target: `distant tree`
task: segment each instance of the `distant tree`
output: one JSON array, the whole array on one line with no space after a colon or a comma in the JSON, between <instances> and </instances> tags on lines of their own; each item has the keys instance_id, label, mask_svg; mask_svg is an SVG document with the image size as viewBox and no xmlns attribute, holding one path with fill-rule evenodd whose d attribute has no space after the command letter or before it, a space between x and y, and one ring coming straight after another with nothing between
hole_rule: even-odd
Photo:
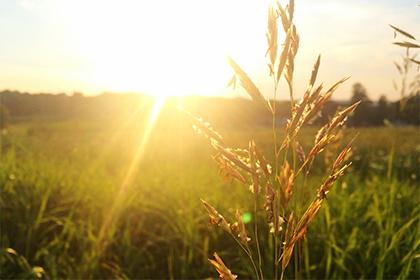
<instances>
[{"instance_id":1,"label":"distant tree","mask_svg":"<svg viewBox=\"0 0 420 280\"><path fill-rule=\"evenodd\" d=\"M388 101L386 95L381 95L379 99L378 100L378 106L386 106L388 105Z\"/></svg>"},{"instance_id":2,"label":"distant tree","mask_svg":"<svg viewBox=\"0 0 420 280\"><path fill-rule=\"evenodd\" d=\"M355 83L352 88L352 93L351 102L353 103L358 101L362 101L362 103L364 103L371 102L368 96L367 97L367 92L364 86L360 83Z\"/></svg>"},{"instance_id":3,"label":"distant tree","mask_svg":"<svg viewBox=\"0 0 420 280\"><path fill-rule=\"evenodd\" d=\"M402 106L401 107L401 103L399 103L400 107L398 111L398 120L405 124L416 125L420 125L420 95L417 95L407 98L407 102Z\"/></svg>"},{"instance_id":4,"label":"distant tree","mask_svg":"<svg viewBox=\"0 0 420 280\"><path fill-rule=\"evenodd\" d=\"M349 121L349 124L354 126L369 125L372 123L372 102L369 98L366 90L364 86L360 83L353 84L352 92L352 96L350 102L352 104L356 102L361 101L361 102L355 111L353 115Z\"/></svg>"},{"instance_id":5,"label":"distant tree","mask_svg":"<svg viewBox=\"0 0 420 280\"><path fill-rule=\"evenodd\" d=\"M80 99L84 97L83 93L75 91L76 92L73 92L71 96L72 98L76 98Z\"/></svg>"},{"instance_id":6,"label":"distant tree","mask_svg":"<svg viewBox=\"0 0 420 280\"><path fill-rule=\"evenodd\" d=\"M383 125L385 120L390 118L389 114L390 112L389 107L389 103L386 96L382 94L378 100L375 112L375 117L374 115L375 121L375 125Z\"/></svg>"}]
</instances>

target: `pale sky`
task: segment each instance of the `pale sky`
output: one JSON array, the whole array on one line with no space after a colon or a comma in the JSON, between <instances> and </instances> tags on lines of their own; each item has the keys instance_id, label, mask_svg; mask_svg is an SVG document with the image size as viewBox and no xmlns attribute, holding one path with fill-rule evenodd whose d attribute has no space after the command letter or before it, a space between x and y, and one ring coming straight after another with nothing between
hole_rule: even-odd
<instances>
[{"instance_id":1,"label":"pale sky","mask_svg":"<svg viewBox=\"0 0 420 280\"><path fill-rule=\"evenodd\" d=\"M265 37L268 0L202 0L156 1L148 0L0 0L0 89L14 89L22 91L54 93L80 91L86 94L98 94L106 91L129 92L142 92L152 94L198 94L231 96L244 93L238 88L235 93L225 88L231 74L226 62L226 56L230 55L247 71L266 96L271 96L271 80L266 78L267 70L265 57L266 43ZM398 77L393 64L403 50L393 45L393 33L387 24L392 24L410 32L420 39L420 2L412 0L339 0L296 0L295 22L301 39L296 63L295 86L299 96L305 89L312 65L319 53L323 56L318 80L328 86L347 75L352 77L334 98L345 99L349 97L352 83L361 82L367 88L369 96L374 100L384 93L391 99L396 99L398 94L393 91L392 80ZM286 87L282 84L280 90L280 98L287 98Z\"/></svg>"}]
</instances>

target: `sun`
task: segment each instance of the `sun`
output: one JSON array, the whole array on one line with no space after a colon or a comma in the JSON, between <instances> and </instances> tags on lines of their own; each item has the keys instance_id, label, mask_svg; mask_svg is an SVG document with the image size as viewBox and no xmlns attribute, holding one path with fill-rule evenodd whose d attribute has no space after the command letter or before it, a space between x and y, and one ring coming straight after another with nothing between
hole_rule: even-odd
<instances>
[{"instance_id":1,"label":"sun","mask_svg":"<svg viewBox=\"0 0 420 280\"><path fill-rule=\"evenodd\" d=\"M157 96L181 96L194 94L207 95L215 95L224 90L232 74L226 62L226 57L232 53L239 57L246 63L250 53L258 56L266 50L264 44L254 42L256 33L264 36L267 1L214 0L144 1L113 0L107 1L92 0L88 1L75 0L61 5L61 9L76 43L76 49L85 62L89 83L105 91L130 92L140 92Z\"/></svg>"}]
</instances>

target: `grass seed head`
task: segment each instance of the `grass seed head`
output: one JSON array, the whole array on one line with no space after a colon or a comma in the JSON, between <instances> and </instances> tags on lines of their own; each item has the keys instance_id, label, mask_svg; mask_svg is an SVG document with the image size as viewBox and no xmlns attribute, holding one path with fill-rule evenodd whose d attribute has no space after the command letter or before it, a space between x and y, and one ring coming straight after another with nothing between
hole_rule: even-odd
<instances>
[{"instance_id":1,"label":"grass seed head","mask_svg":"<svg viewBox=\"0 0 420 280\"><path fill-rule=\"evenodd\" d=\"M280 17L284 31L287 33L289 29L290 25L290 21L286 13L286 11L282 6L279 1L276 1L277 7L277 13Z\"/></svg>"},{"instance_id":2,"label":"grass seed head","mask_svg":"<svg viewBox=\"0 0 420 280\"><path fill-rule=\"evenodd\" d=\"M284 42L278 64L276 80L277 84L279 82L285 66L288 58L291 45L291 30L288 30L288 32L286 34L285 42Z\"/></svg>"},{"instance_id":3,"label":"grass seed head","mask_svg":"<svg viewBox=\"0 0 420 280\"><path fill-rule=\"evenodd\" d=\"M212 141L219 143L223 145L224 144L222 136L210 125L210 123L205 121L201 118L195 117L188 113L191 117L194 123L193 125L193 129L199 134L203 134L204 135Z\"/></svg>"},{"instance_id":4,"label":"grass seed head","mask_svg":"<svg viewBox=\"0 0 420 280\"><path fill-rule=\"evenodd\" d=\"M217 143L212 143L212 146L222 155L227 159L231 161L233 165L251 174L252 175L256 173L253 169L240 158L240 156L235 153L230 149L226 148L222 146Z\"/></svg>"},{"instance_id":5,"label":"grass seed head","mask_svg":"<svg viewBox=\"0 0 420 280\"><path fill-rule=\"evenodd\" d=\"M266 189L265 198L264 209L265 209L267 214L267 218L268 224L272 223L273 221L274 215L276 211L275 206L275 200L276 194L274 190L271 185L272 184L267 184Z\"/></svg>"},{"instance_id":6,"label":"grass seed head","mask_svg":"<svg viewBox=\"0 0 420 280\"><path fill-rule=\"evenodd\" d=\"M208 203L202 199L201 200L202 202L209 215L210 221L210 223L216 225L220 227L224 230L229 233L233 233L231 231L231 227L230 225L222 215L212 206Z\"/></svg>"},{"instance_id":7,"label":"grass seed head","mask_svg":"<svg viewBox=\"0 0 420 280\"><path fill-rule=\"evenodd\" d=\"M260 91L254 83L249 77L246 73L233 59L229 57L228 61L231 67L239 78L241 85L246 91L252 99L254 101L259 104L264 104L262 105L267 106L267 103Z\"/></svg>"},{"instance_id":8,"label":"grass seed head","mask_svg":"<svg viewBox=\"0 0 420 280\"><path fill-rule=\"evenodd\" d=\"M219 154L214 157L219 166L219 173L223 178L228 179L234 179L244 184L248 184L246 179L235 167L231 165L230 161L227 160Z\"/></svg>"},{"instance_id":9,"label":"grass seed head","mask_svg":"<svg viewBox=\"0 0 420 280\"><path fill-rule=\"evenodd\" d=\"M277 15L274 7L270 5L268 12L268 30L266 36L267 34L268 48L267 53L269 54L270 60L271 66L270 64L271 73L273 73L273 69L276 61L278 45L277 44L278 37L277 22Z\"/></svg>"},{"instance_id":10,"label":"grass seed head","mask_svg":"<svg viewBox=\"0 0 420 280\"><path fill-rule=\"evenodd\" d=\"M256 156L255 149L255 143L252 141L250 141L249 144L249 156L251 169L252 169L254 173L252 175L252 191L254 194L258 194L260 191L260 182L258 173L257 168Z\"/></svg>"},{"instance_id":11,"label":"grass seed head","mask_svg":"<svg viewBox=\"0 0 420 280\"><path fill-rule=\"evenodd\" d=\"M209 260L210 263L212 264L219 274L219 278L225 280L233 280L237 279L237 275L232 274L232 272L226 266L222 260L218 255L217 253L214 253L214 260L210 259Z\"/></svg>"},{"instance_id":12,"label":"grass seed head","mask_svg":"<svg viewBox=\"0 0 420 280\"><path fill-rule=\"evenodd\" d=\"M280 171L278 177L278 181L280 186L282 206L285 210L287 207L287 205L290 200L292 196L294 183L295 179L295 174L293 169L292 169L287 161L285 161L285 163L281 166Z\"/></svg>"},{"instance_id":13,"label":"grass seed head","mask_svg":"<svg viewBox=\"0 0 420 280\"><path fill-rule=\"evenodd\" d=\"M234 233L235 232L239 238L240 242L245 246L248 246L248 242L251 240L248 236L245 226L245 225L243 221L242 216L239 211L240 210L236 210L236 215L235 213L236 220Z\"/></svg>"}]
</instances>

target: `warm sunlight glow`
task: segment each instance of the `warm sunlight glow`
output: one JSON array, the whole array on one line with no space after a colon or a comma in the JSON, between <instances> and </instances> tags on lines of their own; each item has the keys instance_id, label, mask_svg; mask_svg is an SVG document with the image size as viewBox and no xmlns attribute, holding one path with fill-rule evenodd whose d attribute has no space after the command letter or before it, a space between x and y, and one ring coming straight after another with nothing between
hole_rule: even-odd
<instances>
[{"instance_id":1,"label":"warm sunlight glow","mask_svg":"<svg viewBox=\"0 0 420 280\"><path fill-rule=\"evenodd\" d=\"M246 54L254 54L263 52L266 45L259 43L263 40L255 40L255 33L264 34L265 27L266 6L259 1L251 1L247 4L240 1L183 1L73 1L68 4L62 4L60 8L78 43L78 50L88 63L89 80L98 87L110 91L133 91L162 96L175 95L180 96L191 94L215 95L225 88L232 73L226 63L226 55L234 52L236 57L243 57L246 64ZM256 42L252 45L244 39L253 37Z\"/></svg>"},{"instance_id":2,"label":"warm sunlight glow","mask_svg":"<svg viewBox=\"0 0 420 280\"><path fill-rule=\"evenodd\" d=\"M0 251L0 279L277 279L420 279L419 188L420 168L420 5L407 0L102 0L0 0Z\"/></svg>"},{"instance_id":3,"label":"warm sunlight glow","mask_svg":"<svg viewBox=\"0 0 420 280\"><path fill-rule=\"evenodd\" d=\"M109 234L113 234L109 230L111 226L118 217L120 208L125 202L127 189L131 186L136 175L138 175L138 167L150 138L151 133L158 118L161 109L165 102L166 98L164 96L160 96L155 99L154 104L152 108L145 128L138 144L135 152L132 158L123 180L120 186L117 194L109 211L106 215L99 234L97 251L100 255L107 245L107 244Z\"/></svg>"},{"instance_id":4,"label":"warm sunlight glow","mask_svg":"<svg viewBox=\"0 0 420 280\"><path fill-rule=\"evenodd\" d=\"M130 164L130 166L122 183L120 189L119 193L121 194L125 193L127 186L131 184L134 175L135 176L138 164L144 152L154 126L157 119L160 111L165 101L165 97L157 97L154 104L152 109L146 126L143 133L144 133L139 143L136 151Z\"/></svg>"}]
</instances>

